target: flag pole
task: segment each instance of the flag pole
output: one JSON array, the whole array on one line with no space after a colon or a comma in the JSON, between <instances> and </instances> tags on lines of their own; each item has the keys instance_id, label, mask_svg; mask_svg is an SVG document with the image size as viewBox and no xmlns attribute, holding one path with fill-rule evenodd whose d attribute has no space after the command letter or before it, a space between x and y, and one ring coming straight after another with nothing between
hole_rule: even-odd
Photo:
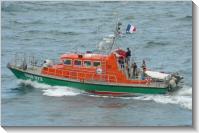
<instances>
[{"instance_id":1,"label":"flag pole","mask_svg":"<svg viewBox=\"0 0 199 133\"><path fill-rule=\"evenodd\" d=\"M122 24L121 22L120 24L118 17L117 20L114 33L113 42L110 49L109 54L112 50L114 45L115 45L116 41L117 38L119 33L120 27Z\"/></svg>"}]
</instances>

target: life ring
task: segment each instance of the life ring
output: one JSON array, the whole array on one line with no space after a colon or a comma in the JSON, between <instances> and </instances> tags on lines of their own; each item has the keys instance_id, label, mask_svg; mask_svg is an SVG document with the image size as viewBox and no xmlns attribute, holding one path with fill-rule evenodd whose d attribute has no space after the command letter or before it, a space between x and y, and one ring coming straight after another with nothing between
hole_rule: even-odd
<instances>
[{"instance_id":1,"label":"life ring","mask_svg":"<svg viewBox=\"0 0 199 133\"><path fill-rule=\"evenodd\" d=\"M146 83L148 86L151 82L153 80L149 77L148 76L145 80L147 81Z\"/></svg>"},{"instance_id":2,"label":"life ring","mask_svg":"<svg viewBox=\"0 0 199 133\"><path fill-rule=\"evenodd\" d=\"M102 74L102 69L101 68L97 68L96 71L97 74Z\"/></svg>"}]
</instances>

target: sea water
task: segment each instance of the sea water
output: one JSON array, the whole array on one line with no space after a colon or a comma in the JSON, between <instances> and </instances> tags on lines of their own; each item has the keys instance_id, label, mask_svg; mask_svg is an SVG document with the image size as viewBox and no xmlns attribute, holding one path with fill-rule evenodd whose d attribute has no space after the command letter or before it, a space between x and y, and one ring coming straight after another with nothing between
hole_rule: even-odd
<instances>
[{"instance_id":1,"label":"sea water","mask_svg":"<svg viewBox=\"0 0 199 133\"><path fill-rule=\"evenodd\" d=\"M1 58L1 100L2 104L1 109L1 124L4 126L191 126L192 124L192 2L130 2L126 1L122 2L13 2L2 2L1 13L2 13ZM6 68L6 64L11 60L16 52L23 52L31 54L43 59L58 59L60 55L69 51L78 52L92 51L96 50L96 46L104 37L113 33L116 18L119 18L122 23L122 31L125 32L126 27L129 23L134 25L137 29L135 34L125 35L117 40L117 47L121 47L125 49L128 47L132 50L132 55L140 68L143 58L146 62L147 67L153 70L169 72L177 72L184 76L184 82L183 87L174 93L163 95L142 95L131 97L113 97L92 95L75 88L45 85L34 82L17 80L11 72Z\"/></svg>"}]
</instances>

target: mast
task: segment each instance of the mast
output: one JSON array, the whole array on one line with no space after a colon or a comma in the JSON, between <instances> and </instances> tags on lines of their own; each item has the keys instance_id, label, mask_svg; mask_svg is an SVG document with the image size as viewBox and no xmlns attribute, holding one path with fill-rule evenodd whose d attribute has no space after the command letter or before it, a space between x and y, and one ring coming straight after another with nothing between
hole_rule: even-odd
<instances>
[{"instance_id":1,"label":"mast","mask_svg":"<svg viewBox=\"0 0 199 133\"><path fill-rule=\"evenodd\" d=\"M122 25L121 21L120 23L118 18L117 20L114 32L113 42L112 42L109 53L112 51L114 44L115 46L116 40L117 39L119 34L120 34L120 26Z\"/></svg>"}]
</instances>

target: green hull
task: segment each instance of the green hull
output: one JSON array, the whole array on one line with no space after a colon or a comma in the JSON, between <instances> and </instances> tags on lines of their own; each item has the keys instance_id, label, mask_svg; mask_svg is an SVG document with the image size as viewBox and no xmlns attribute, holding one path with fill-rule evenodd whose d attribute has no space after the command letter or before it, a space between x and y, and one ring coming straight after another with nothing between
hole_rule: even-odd
<instances>
[{"instance_id":1,"label":"green hull","mask_svg":"<svg viewBox=\"0 0 199 133\"><path fill-rule=\"evenodd\" d=\"M104 92L123 93L134 93L153 94L163 94L167 93L168 89L166 88L145 87L137 87L129 86L111 85L98 84L90 83L84 83L76 81L70 81L68 80L51 77L46 76L44 75L40 75L29 73L25 71L20 70L13 68L9 68L15 75L16 77L20 79L27 80L37 81L37 82L46 84L54 86L65 86L77 88L81 90L87 91L90 92Z\"/></svg>"}]
</instances>

